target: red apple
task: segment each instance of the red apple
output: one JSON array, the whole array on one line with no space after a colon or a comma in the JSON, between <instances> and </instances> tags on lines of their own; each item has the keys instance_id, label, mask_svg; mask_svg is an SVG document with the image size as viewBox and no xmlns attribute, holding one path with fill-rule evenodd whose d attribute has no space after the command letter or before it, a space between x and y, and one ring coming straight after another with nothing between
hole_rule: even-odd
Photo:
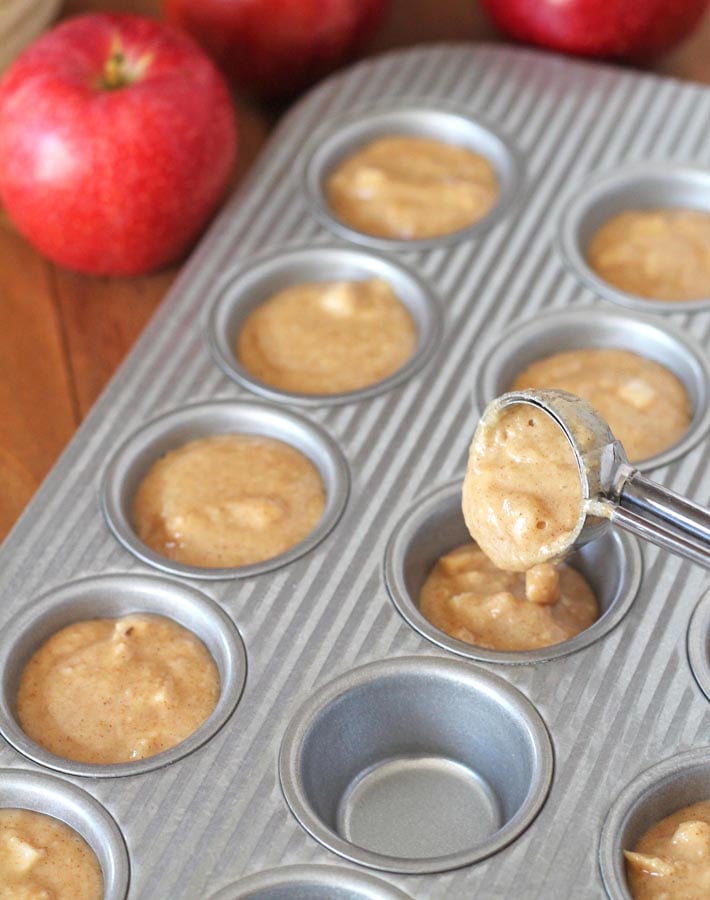
<instances>
[{"instance_id":1,"label":"red apple","mask_svg":"<svg viewBox=\"0 0 710 900\"><path fill-rule=\"evenodd\" d=\"M690 33L702 16L709 0L482 0L484 6L498 25L517 39L572 53L594 56L611 56L646 55L666 49Z\"/></svg>"},{"instance_id":2,"label":"red apple","mask_svg":"<svg viewBox=\"0 0 710 900\"><path fill-rule=\"evenodd\" d=\"M375 30L389 0L164 0L164 11L168 20L190 32L213 56L236 83L263 98L271 99L292 95L351 58Z\"/></svg>"},{"instance_id":3,"label":"red apple","mask_svg":"<svg viewBox=\"0 0 710 900\"><path fill-rule=\"evenodd\" d=\"M88 15L69 20L45 35L20 56L0 83L0 198L15 225L43 254L61 265L86 273L118 275L142 273L177 259L188 248L213 213L226 188L235 161L236 135L233 109L226 84L212 62L188 36L164 24L130 15Z\"/></svg>"}]
</instances>

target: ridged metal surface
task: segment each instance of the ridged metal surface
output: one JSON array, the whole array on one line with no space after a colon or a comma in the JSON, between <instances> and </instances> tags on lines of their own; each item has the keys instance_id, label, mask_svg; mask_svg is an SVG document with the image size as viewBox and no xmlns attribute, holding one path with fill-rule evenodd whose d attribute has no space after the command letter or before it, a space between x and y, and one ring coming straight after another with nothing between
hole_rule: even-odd
<instances>
[{"instance_id":1,"label":"ridged metal surface","mask_svg":"<svg viewBox=\"0 0 710 900\"><path fill-rule=\"evenodd\" d=\"M138 343L0 551L1 622L46 590L85 574L149 570L114 540L100 516L100 474L118 444L147 420L191 401L249 396L217 369L202 339L202 314L227 271L250 261L257 252L295 245L333 244L334 238L308 213L294 165L314 129L327 118L397 98L456 104L490 121L524 153L527 193L512 213L478 241L398 256L432 284L445 303L445 336L435 355L415 377L388 393L363 402L305 412L337 439L349 463L353 486L345 514L329 537L309 554L282 569L249 579L197 585L223 604L244 637L250 666L244 696L233 718L207 747L161 771L117 780L74 780L105 804L124 832L131 858L131 898L201 898L243 875L291 862L348 866L309 838L290 814L278 788L277 757L281 737L294 711L317 687L358 664L397 656L439 653L400 618L387 595L381 570L385 545L395 524L417 496L459 473L475 423L471 393L484 347L513 322L546 308L604 304L567 271L555 244L556 226L565 204L590 176L629 161L669 161L710 165L710 92L704 88L507 48L456 45L410 50L364 64L321 85L286 118L238 196L227 205ZM596 644L560 660L513 668L484 664L520 689L537 706L549 728L556 753L551 794L536 821L517 841L486 861L444 876L379 875L417 898L596 898L604 895L596 857L601 825L614 798L641 770L675 753L709 743L710 707L691 674L686 655L686 628L706 577L702 570L646 546L641 593L620 625ZM707 437L683 458L654 472L655 479L707 505L710 493ZM681 325L708 348L710 312L657 317ZM32 767L7 745L0 752L2 766Z\"/></svg>"}]
</instances>

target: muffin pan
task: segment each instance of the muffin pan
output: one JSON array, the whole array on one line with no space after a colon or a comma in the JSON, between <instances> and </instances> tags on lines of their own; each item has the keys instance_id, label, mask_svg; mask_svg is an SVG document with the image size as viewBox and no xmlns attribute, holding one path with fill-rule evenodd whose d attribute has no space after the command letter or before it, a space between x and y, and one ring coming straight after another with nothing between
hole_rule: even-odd
<instances>
[{"instance_id":1,"label":"muffin pan","mask_svg":"<svg viewBox=\"0 0 710 900\"><path fill-rule=\"evenodd\" d=\"M703 570L616 534L587 547L574 561L596 585L606 611L598 623L571 642L514 660L452 644L416 621L416 585L437 554L465 539L456 494L478 410L520 364L555 342L617 340L674 368L689 388L696 415L688 439L652 462L656 480L703 503L710 497L707 379L710 306L643 306L647 316L615 311L603 289L564 262L558 239L574 205L603 183L621 192L631 168L702 172L710 162L710 93L704 88L511 48L445 46L410 50L367 62L326 81L287 114L241 193L228 203L165 302L0 551L2 666L0 763L16 777L64 782L46 771L56 763L92 801L90 817L98 829L104 810L114 819L130 854L130 900L195 900L226 890L240 896L285 900L326 892L339 899L413 897L422 900L479 896L502 898L604 897L597 847L609 809L643 770L707 744L708 699L692 676L696 646L689 620L707 586ZM225 634L232 634L235 672L223 721L163 759L118 779L44 758L17 732L12 701L19 665L42 636L78 614L139 607L149 595L171 616L217 603L225 617L214 632L196 611L187 617L218 660ZM306 453L320 470L329 499L316 531L290 552L257 566L212 571L179 566L149 551L136 538L131 525L132 493L152 460L199 435L243 430L281 438ZM378 271L397 282L421 328L420 357L370 393L324 402L270 394L273 403L259 401L218 350L269 279L305 271L325 277L333 271ZM428 244L373 243L338 226L319 205L321 179L342 151L393 127L478 143L504 177L504 202L476 226ZM107 579L104 599L76 598L84 579ZM237 634L242 634L250 673L240 695L244 661ZM139 597L125 579L151 585ZM584 241L581 224L566 238Z\"/></svg>"}]
</instances>

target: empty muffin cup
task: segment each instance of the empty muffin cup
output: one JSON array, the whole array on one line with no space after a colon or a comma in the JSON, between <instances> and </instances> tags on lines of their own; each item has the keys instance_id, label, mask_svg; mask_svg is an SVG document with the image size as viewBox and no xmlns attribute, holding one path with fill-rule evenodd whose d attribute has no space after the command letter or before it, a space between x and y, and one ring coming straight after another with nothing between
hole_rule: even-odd
<instances>
[{"instance_id":1,"label":"empty muffin cup","mask_svg":"<svg viewBox=\"0 0 710 900\"><path fill-rule=\"evenodd\" d=\"M475 388L477 408L482 412L493 399L510 390L517 376L534 363L551 355L568 351L596 349L615 349L629 351L664 366L678 378L687 391L693 415L686 432L676 444L653 456L634 463L639 470L646 471L665 465L686 453L705 436L710 426L710 363L699 342L668 324L659 324L657 319L596 308L585 307L550 311L521 322L490 342L482 360Z\"/></svg>"},{"instance_id":2,"label":"empty muffin cup","mask_svg":"<svg viewBox=\"0 0 710 900\"><path fill-rule=\"evenodd\" d=\"M0 768L0 808L28 810L53 817L71 828L83 838L97 857L102 871L104 886L103 900L125 900L128 892L130 876L129 858L124 840L115 821L101 804L82 789L66 781L47 774L18 769Z\"/></svg>"},{"instance_id":3,"label":"empty muffin cup","mask_svg":"<svg viewBox=\"0 0 710 900\"><path fill-rule=\"evenodd\" d=\"M409 896L397 888L366 873L355 872L341 867L318 865L292 865L258 873L224 888L212 896L210 900L410 900Z\"/></svg>"},{"instance_id":4,"label":"empty muffin cup","mask_svg":"<svg viewBox=\"0 0 710 900\"><path fill-rule=\"evenodd\" d=\"M710 591L707 591L697 605L692 615L689 625L687 647L689 662L697 683L707 698L710 699Z\"/></svg>"},{"instance_id":5,"label":"empty muffin cup","mask_svg":"<svg viewBox=\"0 0 710 900\"><path fill-rule=\"evenodd\" d=\"M269 399L304 405L332 405L361 400L378 395L403 382L420 370L431 356L438 343L442 329L439 303L428 285L411 269L379 255L355 249L333 246L300 248L270 254L223 280L215 301L208 310L205 327L206 341L215 360L225 374L252 392ZM382 380L360 389L337 394L312 394L283 390L262 381L240 363L235 350L237 338L248 316L257 308L280 291L297 285L325 281L359 282L376 278L387 283L409 313L417 329L417 340L415 352L398 370Z\"/></svg>"},{"instance_id":6,"label":"empty muffin cup","mask_svg":"<svg viewBox=\"0 0 710 900\"><path fill-rule=\"evenodd\" d=\"M300 178L311 212L333 233L350 241L383 250L398 250L413 251L450 245L462 240L480 237L508 213L521 192L523 177L522 159L509 140L483 119L467 110L438 104L434 107L425 102L416 105L372 107L325 123L316 131L304 152ZM495 205L482 217L466 227L440 236L415 239L399 239L374 236L348 226L336 216L330 206L326 193L326 181L337 165L370 142L387 137L410 137L431 139L470 150L486 158L496 173L499 193Z\"/></svg>"},{"instance_id":7,"label":"empty muffin cup","mask_svg":"<svg viewBox=\"0 0 710 900\"><path fill-rule=\"evenodd\" d=\"M563 257L575 275L595 293L614 303L641 311L660 313L707 311L710 307L710 297L679 301L650 299L623 291L602 278L593 270L587 260L587 252L593 237L604 224L616 215L626 211L673 208L710 212L710 172L667 163L632 165L603 175L576 189L559 222L558 241Z\"/></svg>"},{"instance_id":8,"label":"empty muffin cup","mask_svg":"<svg viewBox=\"0 0 710 900\"><path fill-rule=\"evenodd\" d=\"M462 475L421 498L398 522L386 547L384 566L385 580L391 598L403 618L424 637L440 647L470 659L511 664L533 663L559 658L588 646L612 630L627 613L638 591L641 579L642 563L639 547L635 540L624 533L609 531L573 554L566 562L581 573L593 589L601 609L601 616L590 627L565 642L525 651L505 651L480 647L450 636L431 623L419 609L419 599L422 587L432 569L441 556L472 540L465 524L461 508Z\"/></svg>"},{"instance_id":9,"label":"empty muffin cup","mask_svg":"<svg viewBox=\"0 0 710 900\"><path fill-rule=\"evenodd\" d=\"M345 507L349 491L349 471L343 455L335 441L321 428L298 414L265 403L225 400L214 400L181 408L163 415L144 426L127 439L111 460L104 475L101 492L103 510L107 523L118 540L140 560L161 570L186 577L213 580L254 576L288 564L311 550L324 539L338 521ZM139 539L134 528L132 507L136 491L152 465L166 453L199 438L229 434L257 435L281 441L297 450L313 463L322 480L326 499L322 516L311 532L299 543L282 553L262 561L236 567L210 568L182 563L156 552Z\"/></svg>"},{"instance_id":10,"label":"empty muffin cup","mask_svg":"<svg viewBox=\"0 0 710 900\"><path fill-rule=\"evenodd\" d=\"M613 900L631 900L623 852L634 848L639 840L653 825L684 807L710 798L710 748L701 748L678 754L644 771L623 790L611 808L604 823L600 839L599 858L601 874L608 896Z\"/></svg>"},{"instance_id":11,"label":"empty muffin cup","mask_svg":"<svg viewBox=\"0 0 710 900\"><path fill-rule=\"evenodd\" d=\"M415 874L438 872L466 866L497 852L521 834L537 815L549 791L553 766L552 746L544 723L533 705L516 689L497 676L461 661L424 657L407 657L372 663L346 673L320 689L303 705L287 728L280 751L279 766L282 789L288 805L304 829L328 849L353 862L385 871Z\"/></svg>"},{"instance_id":12,"label":"empty muffin cup","mask_svg":"<svg viewBox=\"0 0 710 900\"><path fill-rule=\"evenodd\" d=\"M0 731L9 743L31 760L52 769L70 774L91 777L113 777L139 774L166 766L188 755L206 743L223 727L238 705L246 679L246 655L243 643L233 622L213 600L191 586L157 576L132 574L93 576L65 584L36 599L9 622L0 640ZM19 684L25 665L37 649L59 630L71 624L89 619L118 618L132 613L154 614L173 620L199 638L208 650L218 670L220 681L220 696L214 710L199 728L179 744L158 754L133 761L110 764L100 764L72 761L50 752L28 737L20 725L16 712L16 700Z\"/></svg>"}]
</instances>

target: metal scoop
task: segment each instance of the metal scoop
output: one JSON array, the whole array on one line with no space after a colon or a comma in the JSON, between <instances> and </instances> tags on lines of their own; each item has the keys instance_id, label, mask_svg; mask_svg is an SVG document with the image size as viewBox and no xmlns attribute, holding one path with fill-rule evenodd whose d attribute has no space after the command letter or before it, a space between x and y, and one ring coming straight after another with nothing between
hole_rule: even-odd
<instances>
[{"instance_id":1,"label":"metal scoop","mask_svg":"<svg viewBox=\"0 0 710 900\"><path fill-rule=\"evenodd\" d=\"M521 403L536 407L551 416L563 430L575 455L582 487L583 501L577 525L570 535L568 553L598 537L610 524L614 524L654 544L710 569L710 511L646 478L629 463L622 445L615 438L605 421L589 403L567 392L555 390L522 390L505 394L490 403L485 409L482 419L492 426L504 408Z\"/></svg>"}]
</instances>

